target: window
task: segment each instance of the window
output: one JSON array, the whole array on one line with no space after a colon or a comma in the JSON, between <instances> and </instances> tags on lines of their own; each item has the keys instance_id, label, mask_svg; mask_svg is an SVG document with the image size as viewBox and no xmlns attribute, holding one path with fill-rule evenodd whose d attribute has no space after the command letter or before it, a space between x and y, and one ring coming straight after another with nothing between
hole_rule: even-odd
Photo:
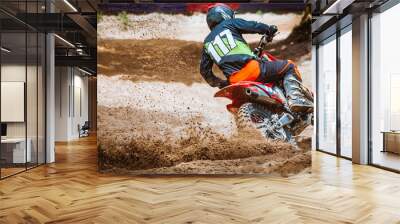
<instances>
[{"instance_id":1,"label":"window","mask_svg":"<svg viewBox=\"0 0 400 224\"><path fill-rule=\"evenodd\" d=\"M317 149L331 153L336 153L336 94L336 78L337 74L336 69L336 37L335 35L319 45L317 62L318 64L318 100L317 104L318 108L318 136L317 143L318 141Z\"/></svg>"},{"instance_id":2,"label":"window","mask_svg":"<svg viewBox=\"0 0 400 224\"><path fill-rule=\"evenodd\" d=\"M351 25L341 31L340 41L339 45L340 45L340 103L340 154L345 157L352 158L352 34Z\"/></svg>"},{"instance_id":3,"label":"window","mask_svg":"<svg viewBox=\"0 0 400 224\"><path fill-rule=\"evenodd\" d=\"M0 88L1 92L0 103L2 137L0 147L0 178L4 178L37 166L45 162L45 57L45 35L8 14L0 12L0 18L5 21L0 23L0 45L1 49L0 66ZM14 1L4 2L0 1L0 7L10 10L14 10L22 15L25 13L40 13L45 2L39 1L30 2Z\"/></svg>"},{"instance_id":4,"label":"window","mask_svg":"<svg viewBox=\"0 0 400 224\"><path fill-rule=\"evenodd\" d=\"M399 4L379 14L374 14L371 20L371 95L370 99L371 109L370 113L371 123L371 135L372 147L370 156L373 164L397 170L400 170L400 106L399 100L400 92L400 75L398 59L398 54L400 50L399 40L400 34L394 27L398 27L398 21L400 21L400 4Z\"/></svg>"}]
</instances>

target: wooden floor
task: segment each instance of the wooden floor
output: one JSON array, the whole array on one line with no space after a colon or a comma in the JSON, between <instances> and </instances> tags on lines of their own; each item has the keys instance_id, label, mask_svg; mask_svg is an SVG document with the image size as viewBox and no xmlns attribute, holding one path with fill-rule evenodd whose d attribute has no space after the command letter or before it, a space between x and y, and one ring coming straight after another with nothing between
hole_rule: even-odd
<instances>
[{"instance_id":1,"label":"wooden floor","mask_svg":"<svg viewBox=\"0 0 400 224\"><path fill-rule=\"evenodd\" d=\"M348 161L320 153L313 153L313 174L302 174L288 178L278 177L158 177L154 178L104 175L96 171L96 144L94 138L87 138L81 141L57 145L57 163L40 167L7 179L0 181L0 223L165 223L336 223L400 223L400 175L371 167L353 165Z\"/></svg>"},{"instance_id":2,"label":"wooden floor","mask_svg":"<svg viewBox=\"0 0 400 224\"><path fill-rule=\"evenodd\" d=\"M23 168L1 168L1 175L2 179L4 177L10 176L17 173L22 172L26 170L24 166Z\"/></svg>"}]
</instances>

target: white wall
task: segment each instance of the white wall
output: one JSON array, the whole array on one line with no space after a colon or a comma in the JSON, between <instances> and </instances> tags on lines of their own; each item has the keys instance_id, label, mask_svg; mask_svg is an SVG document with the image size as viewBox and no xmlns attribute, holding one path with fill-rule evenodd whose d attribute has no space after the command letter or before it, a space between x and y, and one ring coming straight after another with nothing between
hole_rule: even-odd
<instances>
[{"instance_id":1,"label":"white wall","mask_svg":"<svg viewBox=\"0 0 400 224\"><path fill-rule=\"evenodd\" d=\"M68 122L69 112L69 97L68 95L70 82L69 67L56 67L55 70L55 141L68 141L69 126Z\"/></svg>"},{"instance_id":2,"label":"white wall","mask_svg":"<svg viewBox=\"0 0 400 224\"><path fill-rule=\"evenodd\" d=\"M88 79L86 76L82 76L82 73L79 73L77 76L75 72L74 79L74 84L73 82L74 88L73 97L74 101L73 106L74 104L74 108L72 108L73 116L72 115L71 125L72 129L71 131L71 135L75 137L75 138L79 136L78 128L78 125L83 125L85 121L88 121Z\"/></svg>"},{"instance_id":3,"label":"white wall","mask_svg":"<svg viewBox=\"0 0 400 224\"><path fill-rule=\"evenodd\" d=\"M56 76L55 107L55 120L56 125L55 138L56 141L67 141L79 138L78 125L83 125L88 119L88 78L81 72L78 69L70 67L56 67Z\"/></svg>"}]
</instances>

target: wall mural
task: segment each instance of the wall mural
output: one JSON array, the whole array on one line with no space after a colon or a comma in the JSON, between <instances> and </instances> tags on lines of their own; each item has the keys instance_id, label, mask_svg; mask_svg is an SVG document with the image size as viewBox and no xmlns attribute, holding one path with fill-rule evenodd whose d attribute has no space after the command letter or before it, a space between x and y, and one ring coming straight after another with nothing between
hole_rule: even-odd
<instances>
[{"instance_id":1,"label":"wall mural","mask_svg":"<svg viewBox=\"0 0 400 224\"><path fill-rule=\"evenodd\" d=\"M101 171L130 174L280 174L285 176L308 171L311 164L311 142L313 115L313 95L311 89L311 15L306 9L273 9L261 4L236 4L222 5L200 4L131 4L124 7L104 8L98 15L98 146Z\"/></svg>"}]
</instances>

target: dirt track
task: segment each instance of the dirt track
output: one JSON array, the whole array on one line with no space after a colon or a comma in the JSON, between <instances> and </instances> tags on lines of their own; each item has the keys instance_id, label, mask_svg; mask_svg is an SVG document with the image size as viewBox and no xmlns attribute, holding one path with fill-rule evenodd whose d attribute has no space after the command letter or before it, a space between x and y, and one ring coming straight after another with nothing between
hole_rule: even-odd
<instances>
[{"instance_id":1,"label":"dirt track","mask_svg":"<svg viewBox=\"0 0 400 224\"><path fill-rule=\"evenodd\" d=\"M165 38L168 39L202 42L205 36L208 34L209 30L205 22L206 18L206 14L196 13L192 15L149 13L151 14L139 15L132 14L127 16L127 20L125 25L117 15L106 15L102 17L102 21L98 25L98 36L102 39L112 39L116 40L121 39L140 39L144 40ZM277 25L280 30L280 35L275 39L280 40L287 38L294 26L298 24L302 16L301 14L291 13L267 13L261 14L245 13L243 14L237 14L236 17L265 23ZM250 42L258 41L258 35L250 34L245 34L245 38Z\"/></svg>"},{"instance_id":2,"label":"dirt track","mask_svg":"<svg viewBox=\"0 0 400 224\"><path fill-rule=\"evenodd\" d=\"M196 174L227 173L235 174L246 173L266 173L277 172L285 175L298 172L309 166L311 160L308 148L304 149L297 148L285 143L266 140L254 133L231 133L227 135L208 125L201 116L180 116L176 114L130 108L131 107L105 107L99 106L98 111L102 121L99 126L99 132L100 145L105 164L104 169L131 170L140 170L131 173L161 173L165 174L182 173ZM141 169L150 169L145 172Z\"/></svg>"},{"instance_id":3,"label":"dirt track","mask_svg":"<svg viewBox=\"0 0 400 224\"><path fill-rule=\"evenodd\" d=\"M102 40L98 42L98 105L98 134L100 154L104 160L104 170L137 174L206 174L279 173L285 175L299 172L310 166L311 160L309 149L297 149L286 143L274 142L262 139L251 133L237 133L233 116L225 108L228 100L212 98L217 89L209 87L202 79L199 73L199 58L202 44L194 41L163 39L129 40ZM302 51L293 51L292 59L300 61L309 56ZM280 46L274 46L277 52L288 53ZM291 48L301 47L299 43Z\"/></svg>"},{"instance_id":4,"label":"dirt track","mask_svg":"<svg viewBox=\"0 0 400 224\"><path fill-rule=\"evenodd\" d=\"M202 49L202 43L191 41L164 39L151 39L149 40L99 40L98 45L99 56L98 59L98 70L100 74L111 76L116 75L125 75L125 78L134 81L150 81L179 82L187 84L200 83L204 82L199 72L200 53ZM309 69L308 61L310 58L310 48L309 43L296 43L289 41L282 41L271 45L268 49L272 53L279 58L286 59L290 59L298 63L302 72L307 76ZM217 68L213 71L222 78L225 78ZM311 86L310 82L305 84ZM252 46L256 46L253 42Z\"/></svg>"},{"instance_id":5,"label":"dirt track","mask_svg":"<svg viewBox=\"0 0 400 224\"><path fill-rule=\"evenodd\" d=\"M202 82L202 78L199 74L199 63L200 57L199 52L203 44L197 42L189 41L162 39L153 39L151 40L103 40L98 43L99 56L98 59L98 68L100 74L109 75L115 75L128 74L127 78L133 81L152 81L175 82L182 82L186 84L191 84L197 82Z\"/></svg>"}]
</instances>

